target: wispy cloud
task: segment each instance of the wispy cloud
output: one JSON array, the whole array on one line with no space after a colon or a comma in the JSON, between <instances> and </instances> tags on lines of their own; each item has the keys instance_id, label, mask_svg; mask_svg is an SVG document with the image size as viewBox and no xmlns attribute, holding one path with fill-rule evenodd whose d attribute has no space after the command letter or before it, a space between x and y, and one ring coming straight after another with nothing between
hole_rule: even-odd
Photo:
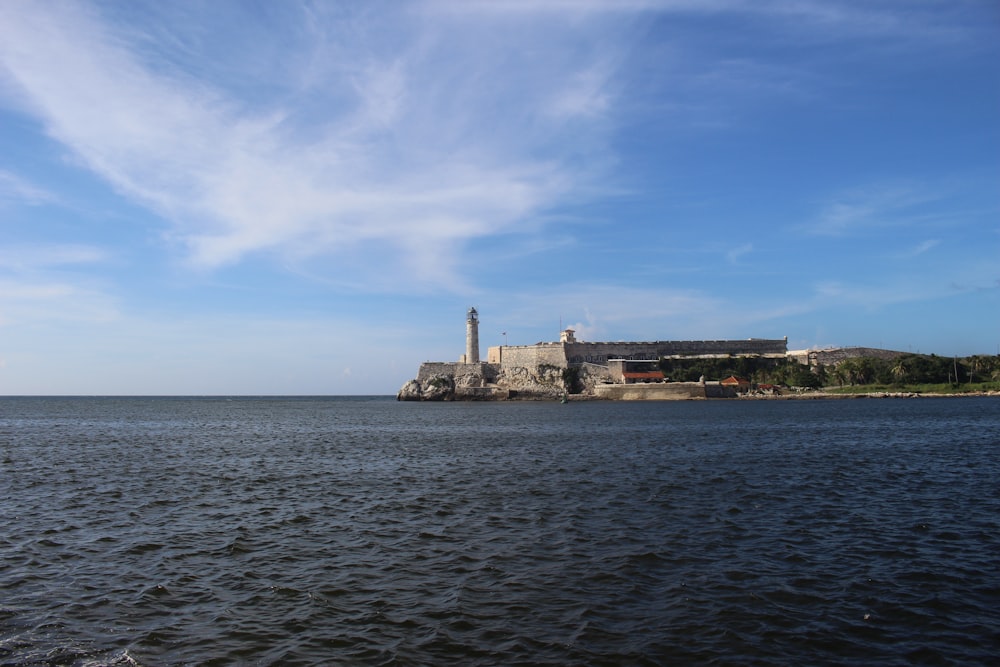
<instances>
[{"instance_id":1,"label":"wispy cloud","mask_svg":"<svg viewBox=\"0 0 1000 667\"><path fill-rule=\"evenodd\" d=\"M938 239L929 239L931 240L926 240L904 251L904 256L909 257L916 257L922 255L937 246L942 242Z\"/></svg>"},{"instance_id":2,"label":"wispy cloud","mask_svg":"<svg viewBox=\"0 0 1000 667\"><path fill-rule=\"evenodd\" d=\"M106 293L96 288L64 279L39 277L31 279L6 278L0 277L0 327L16 324L35 324L54 321L63 322L83 321L90 322L106 322L117 318L118 310L114 300Z\"/></svg>"},{"instance_id":3,"label":"wispy cloud","mask_svg":"<svg viewBox=\"0 0 1000 667\"><path fill-rule=\"evenodd\" d=\"M963 264L952 272L940 273L936 271L918 270L892 278L882 278L874 281L854 280L826 280L817 282L813 287L812 296L807 299L808 311L819 311L833 307L847 306L875 310L897 304L932 301L952 296L957 292L978 292L995 290L1000 285L995 262L974 261Z\"/></svg>"},{"instance_id":4,"label":"wispy cloud","mask_svg":"<svg viewBox=\"0 0 1000 667\"><path fill-rule=\"evenodd\" d=\"M753 243L747 243L735 248L730 249L726 254L727 259L730 263L735 264L744 256L752 252L753 250Z\"/></svg>"},{"instance_id":5,"label":"wispy cloud","mask_svg":"<svg viewBox=\"0 0 1000 667\"><path fill-rule=\"evenodd\" d=\"M107 252L97 246L62 244L22 244L0 247L0 271L6 271L30 274L45 269L102 262L108 259Z\"/></svg>"},{"instance_id":6,"label":"wispy cloud","mask_svg":"<svg viewBox=\"0 0 1000 667\"><path fill-rule=\"evenodd\" d=\"M150 61L141 39L89 9L69 4L56 11L30 4L4 5L0 31L0 56L24 103L44 121L50 135L70 148L80 161L129 196L152 208L174 224L173 236L197 266L212 268L264 251L302 258L322 254L362 272L351 260L360 248L379 247L384 261L376 272L404 266L410 280L446 285L459 279L454 273L457 250L471 238L531 229L525 219L586 190L595 161L568 155L555 141L567 116L592 124L613 103L604 87L611 75L599 53L592 60L578 50L562 53L565 43L543 41L541 34L528 35L526 44L512 25L498 37L541 52L533 74L524 75L504 61L510 56L492 49L470 50L471 63L450 58L451 33L426 27L416 37L399 30L397 48L388 56L376 45L351 55L352 60L331 71L315 70L306 90L270 102L268 114L246 112L240 99L209 81L195 80L164 62ZM323 40L359 42L348 27L328 23ZM309 118L290 102L305 99L325 109ZM553 93L551 81L567 82ZM333 91L328 97L315 92L325 87ZM322 51L326 42L306 47Z\"/></svg>"},{"instance_id":7,"label":"wispy cloud","mask_svg":"<svg viewBox=\"0 0 1000 667\"><path fill-rule=\"evenodd\" d=\"M720 299L696 290L649 287L622 287L581 282L538 287L529 292L515 292L490 296L497 304L485 303L485 312L493 312L499 328L509 330L511 345L537 342L531 334L543 340L555 340L559 321L576 331L579 339L588 341L641 339L656 339L666 337L682 338L703 325L702 331L720 332L717 326L724 318L725 304ZM526 329L530 331L528 340L521 337Z\"/></svg>"},{"instance_id":8,"label":"wispy cloud","mask_svg":"<svg viewBox=\"0 0 1000 667\"><path fill-rule=\"evenodd\" d=\"M623 71L636 35L636 18L732 11L779 21L774 29L791 37L793 25L869 34L873 31L904 33L926 23L913 11L914 21L900 26L898 12L866 6L773 2L657 0L550 2L425 2L370 14L365 4L335 14L323 5L297 5L283 17L294 24L269 30L264 16L251 16L209 5L125 10L114 5L11 3L0 4L0 65L10 91L76 159L126 196L157 212L172 224L170 238L196 267L212 269L258 254L276 254L298 263L316 259L336 281L377 289L387 284L454 289L465 281L459 260L470 241L500 234L535 235L547 213L566 203L583 201L605 186L615 157L610 142L629 82ZM679 83L675 104L692 108L723 91L743 90L742 95L800 94L801 73L777 64L720 57ZM835 235L874 221L880 212L906 203L851 198L833 204L811 227L812 233ZM0 172L0 190L40 198L44 193ZM228 22L240 20L255 48L225 48L231 38ZM163 12L165 20L138 31L128 19L129 12ZM690 52L665 69L677 76L702 53Z\"/></svg>"},{"instance_id":9,"label":"wispy cloud","mask_svg":"<svg viewBox=\"0 0 1000 667\"><path fill-rule=\"evenodd\" d=\"M55 201L57 197L52 193L11 172L0 170L0 206L5 202L13 202L26 203L30 205L41 205Z\"/></svg>"},{"instance_id":10,"label":"wispy cloud","mask_svg":"<svg viewBox=\"0 0 1000 667\"><path fill-rule=\"evenodd\" d=\"M816 219L799 226L799 230L812 235L836 237L863 233L872 229L901 225L924 217L927 213L917 208L939 199L938 195L929 191L921 191L908 187L891 186L862 188L839 195L825 205Z\"/></svg>"},{"instance_id":11,"label":"wispy cloud","mask_svg":"<svg viewBox=\"0 0 1000 667\"><path fill-rule=\"evenodd\" d=\"M935 285L931 281L909 280L884 280L874 283L860 281L830 280L820 282L815 285L810 310L819 311L845 307L875 311L888 306L932 299L942 296L951 289L946 285Z\"/></svg>"},{"instance_id":12,"label":"wispy cloud","mask_svg":"<svg viewBox=\"0 0 1000 667\"><path fill-rule=\"evenodd\" d=\"M13 244L0 247L0 327L18 323L36 323L46 321L107 321L117 316L115 300L91 279L81 274L80 269L107 262L108 254L95 246L58 244Z\"/></svg>"},{"instance_id":13,"label":"wispy cloud","mask_svg":"<svg viewBox=\"0 0 1000 667\"><path fill-rule=\"evenodd\" d=\"M426 4L439 12L501 16L542 15L556 13L564 16L656 13L669 16L710 15L726 12L749 17L763 18L776 23L778 29L794 29L800 36L805 30L831 40L847 35L861 38L906 37L920 40L954 38L960 34L954 25L962 23L963 8L929 3L922 5L909 5L901 12L899 3L892 0L872 0L868 2L831 2L827 0L798 0L792 3L785 0L432 0ZM948 9L953 20L942 21L941 12Z\"/></svg>"}]
</instances>

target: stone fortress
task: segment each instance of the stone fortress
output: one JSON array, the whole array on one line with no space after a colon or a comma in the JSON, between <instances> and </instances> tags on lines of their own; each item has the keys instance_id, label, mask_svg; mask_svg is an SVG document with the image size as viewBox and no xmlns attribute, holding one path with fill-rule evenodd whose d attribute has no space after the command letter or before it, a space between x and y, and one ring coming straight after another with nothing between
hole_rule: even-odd
<instances>
[{"instance_id":1,"label":"stone fortress","mask_svg":"<svg viewBox=\"0 0 1000 667\"><path fill-rule=\"evenodd\" d=\"M469 308L466 320L466 351L457 362L426 362L420 365L417 377L404 385L397 395L397 400L473 400L554 399L566 396L567 384L574 383L582 395L598 398L703 398L725 390L702 383L674 383L644 384L658 373L657 362L664 357L714 357L747 356L781 358L788 356L787 338L776 340L766 339L634 342L586 342L577 340L572 329L562 330L559 342L540 342L533 345L495 346L488 348L486 362L479 359L479 317L475 308Z\"/></svg>"}]
</instances>

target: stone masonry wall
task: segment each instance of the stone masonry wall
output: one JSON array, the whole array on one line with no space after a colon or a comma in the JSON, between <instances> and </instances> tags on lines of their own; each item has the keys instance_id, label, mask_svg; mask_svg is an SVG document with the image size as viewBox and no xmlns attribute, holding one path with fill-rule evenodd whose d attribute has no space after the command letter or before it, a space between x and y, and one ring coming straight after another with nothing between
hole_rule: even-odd
<instances>
[{"instance_id":1,"label":"stone masonry wall","mask_svg":"<svg viewBox=\"0 0 1000 667\"><path fill-rule=\"evenodd\" d=\"M787 340L751 339L747 340L624 342L600 342L594 343L578 342L565 344L568 363L575 364L588 362L603 364L610 358L621 358L639 360L656 360L663 357L691 355L717 355L721 356L740 355L785 356L787 349Z\"/></svg>"},{"instance_id":2,"label":"stone masonry wall","mask_svg":"<svg viewBox=\"0 0 1000 667\"><path fill-rule=\"evenodd\" d=\"M417 377L417 382L424 383L437 376L445 376L454 375L455 369L458 364L454 362L425 362L420 365Z\"/></svg>"},{"instance_id":3,"label":"stone masonry wall","mask_svg":"<svg viewBox=\"0 0 1000 667\"><path fill-rule=\"evenodd\" d=\"M506 346L489 348L488 354L490 362L499 363L503 367L517 367L532 368L542 365L549 365L564 368L568 365L563 343L542 343L537 345L521 346Z\"/></svg>"},{"instance_id":4,"label":"stone masonry wall","mask_svg":"<svg viewBox=\"0 0 1000 667\"><path fill-rule=\"evenodd\" d=\"M706 389L705 385L695 382L641 385L600 385L595 388L595 397L613 400L693 400L706 398Z\"/></svg>"},{"instance_id":5,"label":"stone masonry wall","mask_svg":"<svg viewBox=\"0 0 1000 667\"><path fill-rule=\"evenodd\" d=\"M835 365L847 359L861 357L871 357L889 360L906 354L902 352L875 348L853 347L851 348L843 348L811 351L808 356L809 365L821 364L825 366Z\"/></svg>"},{"instance_id":6,"label":"stone masonry wall","mask_svg":"<svg viewBox=\"0 0 1000 667\"><path fill-rule=\"evenodd\" d=\"M423 384L435 377L442 376L449 376L454 378L454 382L458 386L474 387L495 381L499 370L495 365L481 362L473 364L454 362L424 362L420 366L416 380Z\"/></svg>"},{"instance_id":7,"label":"stone masonry wall","mask_svg":"<svg viewBox=\"0 0 1000 667\"><path fill-rule=\"evenodd\" d=\"M561 367L585 363L606 364L608 359L617 358L640 360L656 360L662 357L709 355L754 355L782 357L787 353L787 341L783 339L750 339L744 340L628 342L593 342L545 343L523 346L495 346L488 349L488 361L506 367L532 367L540 365L549 365Z\"/></svg>"}]
</instances>

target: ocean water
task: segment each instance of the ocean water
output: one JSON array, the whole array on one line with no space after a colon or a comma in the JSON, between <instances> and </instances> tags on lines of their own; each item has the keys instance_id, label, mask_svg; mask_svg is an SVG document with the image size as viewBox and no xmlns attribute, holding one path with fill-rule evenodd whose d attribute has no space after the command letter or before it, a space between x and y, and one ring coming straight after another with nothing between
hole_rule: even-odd
<instances>
[{"instance_id":1,"label":"ocean water","mask_svg":"<svg viewBox=\"0 0 1000 667\"><path fill-rule=\"evenodd\" d=\"M983 398L635 403L401 403L385 398L0 398L0 665L754 665L775 664L986 665L1000 662L1000 399Z\"/></svg>"}]
</instances>

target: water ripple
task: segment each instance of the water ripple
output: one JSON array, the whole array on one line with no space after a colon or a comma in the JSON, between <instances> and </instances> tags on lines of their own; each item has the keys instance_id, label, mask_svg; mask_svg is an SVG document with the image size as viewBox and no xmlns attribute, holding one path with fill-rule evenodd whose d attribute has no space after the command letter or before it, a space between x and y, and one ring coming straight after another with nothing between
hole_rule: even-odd
<instances>
[{"instance_id":1,"label":"water ripple","mask_svg":"<svg viewBox=\"0 0 1000 667\"><path fill-rule=\"evenodd\" d=\"M760 664L782 663L991 664L1000 653L1000 463L1000 411L991 399L895 401L638 404L400 404L384 399L40 399L0 399L0 489L5 515L0 550L0 665L120 665L523 664L654 665L671 663Z\"/></svg>"}]
</instances>

